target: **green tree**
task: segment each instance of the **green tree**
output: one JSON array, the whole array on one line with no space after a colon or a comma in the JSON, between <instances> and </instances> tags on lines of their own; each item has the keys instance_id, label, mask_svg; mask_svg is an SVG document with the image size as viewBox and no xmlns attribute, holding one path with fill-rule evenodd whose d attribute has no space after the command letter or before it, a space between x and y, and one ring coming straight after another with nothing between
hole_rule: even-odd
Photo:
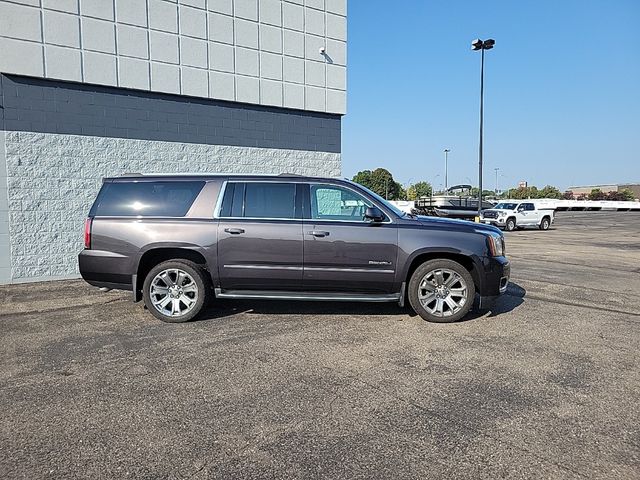
<instances>
[{"instance_id":1,"label":"green tree","mask_svg":"<svg viewBox=\"0 0 640 480\"><path fill-rule=\"evenodd\" d=\"M483 198L490 197L494 197L496 193L492 190L484 190L483 188ZM471 189L471 196L473 197L477 197L478 195L479 190L476 186Z\"/></svg>"},{"instance_id":2,"label":"green tree","mask_svg":"<svg viewBox=\"0 0 640 480\"><path fill-rule=\"evenodd\" d=\"M631 190L627 189L624 189L619 192L620 193L621 193L626 201L631 201L635 200L635 196L633 192Z\"/></svg>"},{"instance_id":3,"label":"green tree","mask_svg":"<svg viewBox=\"0 0 640 480\"><path fill-rule=\"evenodd\" d=\"M407 200L416 200L422 197L429 197L432 193L432 188L431 184L425 181L421 181L409 186L407 190Z\"/></svg>"},{"instance_id":4,"label":"green tree","mask_svg":"<svg viewBox=\"0 0 640 480\"><path fill-rule=\"evenodd\" d=\"M550 185L548 185L539 191L538 198L544 198L561 199L563 195L562 194L559 189Z\"/></svg>"},{"instance_id":5,"label":"green tree","mask_svg":"<svg viewBox=\"0 0 640 480\"><path fill-rule=\"evenodd\" d=\"M529 188L525 187L519 187L519 188L511 190L510 198L517 199L526 199L530 197L530 192Z\"/></svg>"},{"instance_id":6,"label":"green tree","mask_svg":"<svg viewBox=\"0 0 640 480\"><path fill-rule=\"evenodd\" d=\"M602 189L595 188L597 189L592 189L591 193L588 195L588 199L591 200L604 200L606 199L606 195L600 190Z\"/></svg>"},{"instance_id":7,"label":"green tree","mask_svg":"<svg viewBox=\"0 0 640 480\"><path fill-rule=\"evenodd\" d=\"M572 191L565 191L563 195L562 194L562 199L567 200L574 200L574 195Z\"/></svg>"},{"instance_id":8,"label":"green tree","mask_svg":"<svg viewBox=\"0 0 640 480\"><path fill-rule=\"evenodd\" d=\"M633 201L634 197L633 192L627 189L624 189L619 191L613 192L609 192L606 196L606 200L621 201Z\"/></svg>"},{"instance_id":9,"label":"green tree","mask_svg":"<svg viewBox=\"0 0 640 480\"><path fill-rule=\"evenodd\" d=\"M358 172L352 179L353 181L362 185L381 196L390 200L397 200L406 198L406 193L402 187L402 185L394 180L392 174L387 170L383 168L378 168L372 171L366 170Z\"/></svg>"}]
</instances>

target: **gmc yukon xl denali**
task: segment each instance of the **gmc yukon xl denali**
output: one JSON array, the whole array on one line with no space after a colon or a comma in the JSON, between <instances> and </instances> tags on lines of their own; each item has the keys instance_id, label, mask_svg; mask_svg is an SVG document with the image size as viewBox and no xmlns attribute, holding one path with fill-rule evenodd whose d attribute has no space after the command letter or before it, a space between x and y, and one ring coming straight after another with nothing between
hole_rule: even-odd
<instances>
[{"instance_id":1,"label":"gmc yukon xl denali","mask_svg":"<svg viewBox=\"0 0 640 480\"><path fill-rule=\"evenodd\" d=\"M78 257L81 276L91 285L132 291L134 301L143 300L148 311L164 322L185 322L197 316L212 298L393 302L403 305L406 299L423 320L438 322L455 322L467 314L478 294L481 308L507 289L510 268L501 231L490 225L405 214L368 189L346 180L289 175L271 176L134 176L106 178L85 222L85 247Z\"/></svg>"}]
</instances>

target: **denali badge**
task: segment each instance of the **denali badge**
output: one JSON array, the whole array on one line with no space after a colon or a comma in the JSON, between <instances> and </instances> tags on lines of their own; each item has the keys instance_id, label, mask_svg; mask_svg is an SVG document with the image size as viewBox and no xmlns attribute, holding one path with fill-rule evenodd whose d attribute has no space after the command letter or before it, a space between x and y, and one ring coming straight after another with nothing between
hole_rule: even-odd
<instances>
[{"instance_id":1,"label":"denali badge","mask_svg":"<svg viewBox=\"0 0 640 480\"><path fill-rule=\"evenodd\" d=\"M368 264L369 263L371 265L390 265L393 263L389 261L379 261L369 260Z\"/></svg>"}]
</instances>

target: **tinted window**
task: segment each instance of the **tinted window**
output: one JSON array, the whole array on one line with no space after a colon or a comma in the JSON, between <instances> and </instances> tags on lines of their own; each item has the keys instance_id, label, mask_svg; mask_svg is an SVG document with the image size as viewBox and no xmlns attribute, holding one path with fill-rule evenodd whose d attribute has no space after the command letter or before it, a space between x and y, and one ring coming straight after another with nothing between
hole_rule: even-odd
<instances>
[{"instance_id":1,"label":"tinted window","mask_svg":"<svg viewBox=\"0 0 640 480\"><path fill-rule=\"evenodd\" d=\"M186 215L193 202L204 186L205 181L160 181L158 182L128 182L106 183L98 199L98 203L92 213L97 216L159 216L180 217Z\"/></svg>"},{"instance_id":2,"label":"tinted window","mask_svg":"<svg viewBox=\"0 0 640 480\"><path fill-rule=\"evenodd\" d=\"M235 188L235 184L231 183L226 186L220 209L219 216L222 217L231 217L231 210Z\"/></svg>"},{"instance_id":3,"label":"tinted window","mask_svg":"<svg viewBox=\"0 0 640 480\"><path fill-rule=\"evenodd\" d=\"M517 204L513 203L499 203L494 207L492 208L497 209L513 210L515 209Z\"/></svg>"},{"instance_id":4,"label":"tinted window","mask_svg":"<svg viewBox=\"0 0 640 480\"><path fill-rule=\"evenodd\" d=\"M364 221L364 215L366 208L373 204L351 190L336 186L324 185L311 185L311 218L316 219L341 220Z\"/></svg>"},{"instance_id":5,"label":"tinted window","mask_svg":"<svg viewBox=\"0 0 640 480\"><path fill-rule=\"evenodd\" d=\"M257 183L249 182L245 184L244 207L244 217L255 218L295 218L295 197L296 185L292 183L288 184L278 183ZM234 198L233 210L235 211L236 203L236 198ZM238 184L235 189L238 190Z\"/></svg>"},{"instance_id":6,"label":"tinted window","mask_svg":"<svg viewBox=\"0 0 640 480\"><path fill-rule=\"evenodd\" d=\"M533 211L535 210L535 206L532 204L527 204L527 210L529 211Z\"/></svg>"}]
</instances>

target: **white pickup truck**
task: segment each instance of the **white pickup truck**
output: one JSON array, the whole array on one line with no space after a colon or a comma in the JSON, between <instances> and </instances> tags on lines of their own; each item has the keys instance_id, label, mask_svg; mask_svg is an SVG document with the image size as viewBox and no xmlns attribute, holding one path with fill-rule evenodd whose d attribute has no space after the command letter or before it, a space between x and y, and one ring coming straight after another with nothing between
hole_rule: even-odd
<instances>
[{"instance_id":1,"label":"white pickup truck","mask_svg":"<svg viewBox=\"0 0 640 480\"><path fill-rule=\"evenodd\" d=\"M502 202L490 209L482 211L481 220L484 223L491 224L509 231L513 231L517 228L523 228L529 226L535 226L543 230L548 230L554 220L554 209L540 209L531 201L515 202Z\"/></svg>"}]
</instances>

